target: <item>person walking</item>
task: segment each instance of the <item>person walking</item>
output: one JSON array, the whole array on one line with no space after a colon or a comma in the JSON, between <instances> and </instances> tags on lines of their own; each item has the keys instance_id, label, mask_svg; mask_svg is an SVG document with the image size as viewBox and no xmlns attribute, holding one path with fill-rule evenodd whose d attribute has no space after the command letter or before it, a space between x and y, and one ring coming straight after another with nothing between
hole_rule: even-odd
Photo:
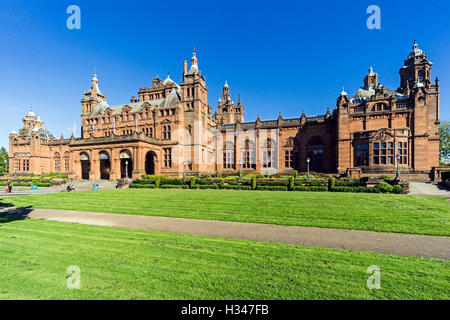
<instances>
[{"instance_id":1,"label":"person walking","mask_svg":"<svg viewBox=\"0 0 450 320\"><path fill-rule=\"evenodd\" d=\"M7 187L8 193L12 193L13 185L11 181L9 181L7 185Z\"/></svg>"}]
</instances>

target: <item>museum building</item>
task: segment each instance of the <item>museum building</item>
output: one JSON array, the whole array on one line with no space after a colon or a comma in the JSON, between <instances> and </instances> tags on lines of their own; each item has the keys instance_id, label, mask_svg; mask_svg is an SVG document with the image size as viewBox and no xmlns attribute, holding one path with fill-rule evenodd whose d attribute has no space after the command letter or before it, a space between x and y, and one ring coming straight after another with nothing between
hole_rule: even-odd
<instances>
[{"instance_id":1,"label":"museum building","mask_svg":"<svg viewBox=\"0 0 450 320\"><path fill-rule=\"evenodd\" d=\"M163 80L157 76L149 87L142 88L124 105L110 106L95 74L89 91L84 93L81 103L81 137L57 138L45 128L42 120L31 109L23 119L23 128L9 135L10 174L22 175L63 172L73 179L100 180L117 180L125 177L137 178L144 174L176 176L213 174L217 172L232 174L242 169L245 173L291 174L296 170L304 173L308 168L313 172L335 173L351 176L371 176L395 173L398 165L403 177L414 179L432 177L439 168L439 81L431 82L431 62L415 42L400 71L400 87L395 91L382 85L371 66L365 77L362 86L351 98L343 89L337 99L335 109L318 116L307 116L302 111L297 118L283 118L281 112L276 120L244 121L245 109L239 95L236 103L232 100L229 85L225 83L215 114L208 102L208 90L205 79L200 70L195 49L189 66L184 60L182 81L178 84L168 76Z\"/></svg>"}]
</instances>

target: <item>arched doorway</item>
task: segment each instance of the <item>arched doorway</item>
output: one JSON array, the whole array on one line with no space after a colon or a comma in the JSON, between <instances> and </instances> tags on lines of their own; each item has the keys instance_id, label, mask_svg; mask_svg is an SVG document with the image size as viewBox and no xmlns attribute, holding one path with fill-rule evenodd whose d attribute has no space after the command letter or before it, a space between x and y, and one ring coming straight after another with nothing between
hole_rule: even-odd
<instances>
[{"instance_id":1,"label":"arched doorway","mask_svg":"<svg viewBox=\"0 0 450 320\"><path fill-rule=\"evenodd\" d=\"M101 151L99 155L100 165L100 178L103 180L108 180L110 179L111 163L109 153L105 151Z\"/></svg>"},{"instance_id":2,"label":"arched doorway","mask_svg":"<svg viewBox=\"0 0 450 320\"><path fill-rule=\"evenodd\" d=\"M89 156L88 154L83 152L83 153L80 154L81 169L82 175L82 179L85 180L89 180L90 168L90 161Z\"/></svg>"},{"instance_id":3,"label":"arched doorway","mask_svg":"<svg viewBox=\"0 0 450 320\"><path fill-rule=\"evenodd\" d=\"M147 152L145 160L145 171L147 175L154 175L155 173L155 164L156 154L152 151L148 151L150 152Z\"/></svg>"},{"instance_id":4,"label":"arched doorway","mask_svg":"<svg viewBox=\"0 0 450 320\"><path fill-rule=\"evenodd\" d=\"M131 154L128 150L122 150L120 154L121 177L122 178L129 177L127 178L132 178L133 164L133 162Z\"/></svg>"}]
</instances>

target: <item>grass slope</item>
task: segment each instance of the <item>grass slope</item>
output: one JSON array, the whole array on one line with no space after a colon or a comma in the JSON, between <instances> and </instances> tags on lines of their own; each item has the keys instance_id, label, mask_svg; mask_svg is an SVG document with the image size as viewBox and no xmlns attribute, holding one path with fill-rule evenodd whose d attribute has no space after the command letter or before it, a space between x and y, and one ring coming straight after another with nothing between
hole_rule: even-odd
<instances>
[{"instance_id":1,"label":"grass slope","mask_svg":"<svg viewBox=\"0 0 450 320\"><path fill-rule=\"evenodd\" d=\"M7 204L18 206L32 206L38 208L46 208L131 214L243 222L350 229L450 236L450 204L445 202L443 198L431 197L416 197L401 195L299 192L200 190L146 190L130 189L105 191L50 194L12 197L0 199L0 205Z\"/></svg>"},{"instance_id":2,"label":"grass slope","mask_svg":"<svg viewBox=\"0 0 450 320\"><path fill-rule=\"evenodd\" d=\"M5 223L0 222L0 299L450 299L450 261L317 248L280 244L176 234L33 220L24 220ZM66 269L73 264L81 268L81 290L70 290L66 288ZM381 267L381 290L370 290L365 287L369 275L365 272L370 264Z\"/></svg>"}]
</instances>

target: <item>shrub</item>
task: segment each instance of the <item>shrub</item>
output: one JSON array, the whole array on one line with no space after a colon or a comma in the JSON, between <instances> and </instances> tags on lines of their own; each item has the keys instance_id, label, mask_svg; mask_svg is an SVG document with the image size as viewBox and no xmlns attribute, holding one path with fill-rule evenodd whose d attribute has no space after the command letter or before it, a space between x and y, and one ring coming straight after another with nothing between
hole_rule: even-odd
<instances>
[{"instance_id":1,"label":"shrub","mask_svg":"<svg viewBox=\"0 0 450 320\"><path fill-rule=\"evenodd\" d=\"M328 191L332 191L334 189L335 185L335 178L331 176L330 176L328 180Z\"/></svg>"},{"instance_id":2,"label":"shrub","mask_svg":"<svg viewBox=\"0 0 450 320\"><path fill-rule=\"evenodd\" d=\"M294 187L294 177L290 177L289 179L289 183L288 188L291 192L292 191Z\"/></svg>"},{"instance_id":3,"label":"shrub","mask_svg":"<svg viewBox=\"0 0 450 320\"><path fill-rule=\"evenodd\" d=\"M161 180L161 176L155 176L154 180L156 188L160 188Z\"/></svg>"},{"instance_id":4,"label":"shrub","mask_svg":"<svg viewBox=\"0 0 450 320\"><path fill-rule=\"evenodd\" d=\"M394 185L393 188L393 193L400 194L404 193L403 187L399 185Z\"/></svg>"},{"instance_id":5,"label":"shrub","mask_svg":"<svg viewBox=\"0 0 450 320\"><path fill-rule=\"evenodd\" d=\"M258 190L265 191L288 191L288 187L286 186L260 186L259 185Z\"/></svg>"},{"instance_id":6,"label":"shrub","mask_svg":"<svg viewBox=\"0 0 450 320\"><path fill-rule=\"evenodd\" d=\"M252 177L251 182L251 188L252 190L256 190L257 186L257 184L256 177Z\"/></svg>"},{"instance_id":7,"label":"shrub","mask_svg":"<svg viewBox=\"0 0 450 320\"><path fill-rule=\"evenodd\" d=\"M393 190L393 186L391 185L386 182L382 182L375 187L378 192L387 193L391 193Z\"/></svg>"},{"instance_id":8,"label":"shrub","mask_svg":"<svg viewBox=\"0 0 450 320\"><path fill-rule=\"evenodd\" d=\"M388 175L384 175L380 176L380 179L384 180L385 182L392 181L392 177Z\"/></svg>"},{"instance_id":9,"label":"shrub","mask_svg":"<svg viewBox=\"0 0 450 320\"><path fill-rule=\"evenodd\" d=\"M224 180L225 179L221 178L219 180L219 187L222 189L224 186Z\"/></svg>"},{"instance_id":10,"label":"shrub","mask_svg":"<svg viewBox=\"0 0 450 320\"><path fill-rule=\"evenodd\" d=\"M196 178L195 177L191 177L189 181L189 187L190 189L194 189L195 187L196 182Z\"/></svg>"},{"instance_id":11,"label":"shrub","mask_svg":"<svg viewBox=\"0 0 450 320\"><path fill-rule=\"evenodd\" d=\"M298 170L295 170L294 173L294 179L297 179L298 177Z\"/></svg>"}]
</instances>

